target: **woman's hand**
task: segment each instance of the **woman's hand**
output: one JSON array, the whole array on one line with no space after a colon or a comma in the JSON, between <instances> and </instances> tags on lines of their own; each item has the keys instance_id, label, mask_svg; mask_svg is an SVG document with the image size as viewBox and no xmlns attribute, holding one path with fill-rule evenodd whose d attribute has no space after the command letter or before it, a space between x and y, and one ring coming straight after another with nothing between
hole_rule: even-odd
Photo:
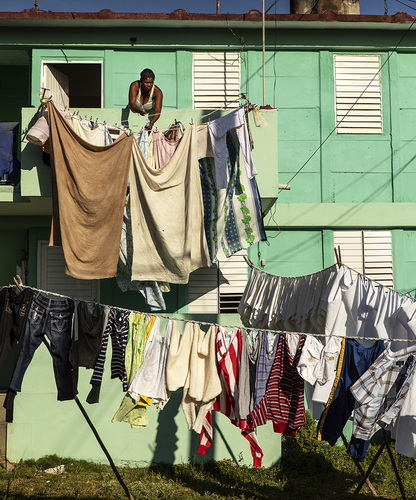
<instances>
[{"instance_id":1,"label":"woman's hand","mask_svg":"<svg viewBox=\"0 0 416 500\"><path fill-rule=\"evenodd\" d=\"M145 130L149 131L152 130L153 126L154 126L153 123L150 122L149 124L145 126Z\"/></svg>"}]
</instances>

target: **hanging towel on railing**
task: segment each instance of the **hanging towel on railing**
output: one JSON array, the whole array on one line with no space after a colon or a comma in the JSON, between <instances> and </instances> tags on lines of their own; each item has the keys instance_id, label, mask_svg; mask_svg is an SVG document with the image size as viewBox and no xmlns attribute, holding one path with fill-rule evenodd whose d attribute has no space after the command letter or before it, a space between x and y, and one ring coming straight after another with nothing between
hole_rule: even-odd
<instances>
[{"instance_id":1,"label":"hanging towel on railing","mask_svg":"<svg viewBox=\"0 0 416 500\"><path fill-rule=\"evenodd\" d=\"M98 279L116 276L123 217L123 212L134 137L123 134L119 139L109 146L93 146L78 136L50 101L48 105L51 139L53 216L50 242L50 246L63 246L67 274L80 279Z\"/></svg>"}]
</instances>

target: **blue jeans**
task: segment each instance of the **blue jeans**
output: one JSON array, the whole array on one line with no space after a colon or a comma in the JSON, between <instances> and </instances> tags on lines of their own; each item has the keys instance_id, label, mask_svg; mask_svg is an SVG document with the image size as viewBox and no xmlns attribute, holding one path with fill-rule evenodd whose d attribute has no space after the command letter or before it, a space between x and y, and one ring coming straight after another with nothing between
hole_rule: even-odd
<instances>
[{"instance_id":1,"label":"blue jeans","mask_svg":"<svg viewBox=\"0 0 416 500\"><path fill-rule=\"evenodd\" d=\"M53 360L53 366L58 394L58 400L65 400L74 399L74 394L72 382L72 367L69 360L69 353L71 346L71 335L73 304L70 299L52 300L38 292L33 297L27 320L20 353L16 365L10 386L13 391L20 392L23 378L26 370L37 348L41 343L45 334L49 338Z\"/></svg>"}]
</instances>

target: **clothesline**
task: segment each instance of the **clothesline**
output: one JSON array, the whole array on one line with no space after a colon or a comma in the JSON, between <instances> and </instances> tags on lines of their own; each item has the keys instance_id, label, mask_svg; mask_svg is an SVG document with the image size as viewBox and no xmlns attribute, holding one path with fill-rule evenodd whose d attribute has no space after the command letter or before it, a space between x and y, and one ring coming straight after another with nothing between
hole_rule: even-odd
<instances>
[{"instance_id":1,"label":"clothesline","mask_svg":"<svg viewBox=\"0 0 416 500\"><path fill-rule=\"evenodd\" d=\"M406 342L415 343L416 339L390 338L382 339L373 337L357 336L340 335L320 333L302 332L295 331L275 330L232 325L220 325L227 329L241 328L247 331L266 332L274 334L289 333L321 338L334 338L357 340L370 340L368 341L384 340L387 342ZM218 323L205 322L200 320L173 317L160 314L156 314L153 312L148 312L136 311L132 309L116 306L112 306L98 302L85 300L76 298L50 291L40 289L26 285L19 285L24 288L28 288L41 293L52 295L78 302L85 302L93 304L97 304L102 307L108 307L116 309L120 311L129 312L133 312L137 314L148 314L162 319L208 326L219 325ZM12 287L18 285L12 284L7 285L7 287Z\"/></svg>"}]
</instances>

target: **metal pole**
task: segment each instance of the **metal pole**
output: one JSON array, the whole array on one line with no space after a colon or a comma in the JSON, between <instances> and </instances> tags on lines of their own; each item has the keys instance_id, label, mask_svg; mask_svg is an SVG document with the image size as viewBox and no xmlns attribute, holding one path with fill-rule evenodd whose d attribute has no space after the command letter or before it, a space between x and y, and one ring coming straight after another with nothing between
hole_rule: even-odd
<instances>
[{"instance_id":1,"label":"metal pole","mask_svg":"<svg viewBox=\"0 0 416 500\"><path fill-rule=\"evenodd\" d=\"M267 105L266 104L265 91L265 0L262 0L262 30L263 50L263 106Z\"/></svg>"},{"instance_id":2,"label":"metal pole","mask_svg":"<svg viewBox=\"0 0 416 500\"><path fill-rule=\"evenodd\" d=\"M217 0L216 12L217 16L219 14L220 0Z\"/></svg>"},{"instance_id":3,"label":"metal pole","mask_svg":"<svg viewBox=\"0 0 416 500\"><path fill-rule=\"evenodd\" d=\"M134 500L134 498L130 492L128 488L124 482L111 457L93 424L89 417L76 395L75 397L75 401L97 440L101 448L108 460L112 469L120 484L124 490L129 500ZM43 342L52 356L53 356L50 344L44 337Z\"/></svg>"},{"instance_id":4,"label":"metal pole","mask_svg":"<svg viewBox=\"0 0 416 500\"><path fill-rule=\"evenodd\" d=\"M406 497L402 481L392 452L389 445L389 441L388 436L386 430L383 429L383 434L384 442L386 446L389 457L395 473L403 500L406 500Z\"/></svg>"}]
</instances>

